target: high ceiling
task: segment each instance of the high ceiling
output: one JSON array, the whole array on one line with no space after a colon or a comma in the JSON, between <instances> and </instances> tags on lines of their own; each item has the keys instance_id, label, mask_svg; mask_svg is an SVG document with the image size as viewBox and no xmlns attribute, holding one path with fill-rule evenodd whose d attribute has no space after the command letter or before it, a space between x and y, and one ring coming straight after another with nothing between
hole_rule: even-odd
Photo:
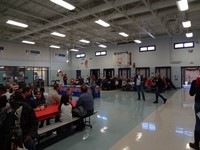
<instances>
[{"instance_id":1,"label":"high ceiling","mask_svg":"<svg viewBox=\"0 0 200 150\"><path fill-rule=\"evenodd\" d=\"M134 39L155 38L162 36L172 36L192 31L200 30L200 0L189 0L189 9L183 13L179 11L176 4L176 0L64 0L76 7L74 10L70 11L48 0L0 0L0 40L19 42L26 40L33 41L37 44L48 46L51 45L57 45L67 49L74 48L81 48L97 46L99 43L104 45L126 43L133 42ZM29 25L28 28L23 28L10 25L5 23L8 20L15 20ZM110 27L106 28L95 23L95 21L101 19L110 24ZM190 20L192 24L192 27L188 29L184 29L181 22L186 20ZM54 36L49 33L55 32L54 31L65 34L64 38ZM89 44L80 43L79 39L86 39L92 42ZM120 31L129 34L129 37L124 37L118 34Z\"/></svg>"}]
</instances>

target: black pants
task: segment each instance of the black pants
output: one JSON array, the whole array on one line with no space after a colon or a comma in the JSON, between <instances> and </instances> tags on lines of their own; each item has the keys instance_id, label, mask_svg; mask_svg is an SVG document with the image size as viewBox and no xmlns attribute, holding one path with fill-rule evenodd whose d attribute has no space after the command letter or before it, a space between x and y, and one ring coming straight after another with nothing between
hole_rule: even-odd
<instances>
[{"instance_id":1,"label":"black pants","mask_svg":"<svg viewBox=\"0 0 200 150\"><path fill-rule=\"evenodd\" d=\"M156 101L158 101L158 97L160 97L164 100L167 98L165 98L161 95L162 89L156 89L155 92L156 97Z\"/></svg>"},{"instance_id":2,"label":"black pants","mask_svg":"<svg viewBox=\"0 0 200 150\"><path fill-rule=\"evenodd\" d=\"M11 148L11 128L13 120L13 115L12 113L8 113L6 117L6 119L3 126L0 130L0 150L10 150Z\"/></svg>"}]
</instances>

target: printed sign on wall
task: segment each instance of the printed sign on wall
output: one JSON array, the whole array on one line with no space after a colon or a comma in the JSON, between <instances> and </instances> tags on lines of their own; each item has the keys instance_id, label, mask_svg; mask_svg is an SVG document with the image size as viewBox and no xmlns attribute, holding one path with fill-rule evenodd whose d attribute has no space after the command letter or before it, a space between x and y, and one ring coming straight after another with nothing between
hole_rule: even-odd
<instances>
[{"instance_id":1,"label":"printed sign on wall","mask_svg":"<svg viewBox=\"0 0 200 150\"><path fill-rule=\"evenodd\" d=\"M38 50L26 50L26 54L30 55L39 56L40 55L40 51Z\"/></svg>"}]
</instances>

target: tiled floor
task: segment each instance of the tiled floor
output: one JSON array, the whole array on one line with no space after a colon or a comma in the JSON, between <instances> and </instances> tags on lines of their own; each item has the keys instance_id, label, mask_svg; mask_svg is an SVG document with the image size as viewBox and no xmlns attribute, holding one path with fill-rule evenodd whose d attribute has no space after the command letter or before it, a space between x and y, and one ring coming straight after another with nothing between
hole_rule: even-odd
<instances>
[{"instance_id":1,"label":"tiled floor","mask_svg":"<svg viewBox=\"0 0 200 150\"><path fill-rule=\"evenodd\" d=\"M46 148L46 150L81 150L139 150L179 150L190 149L187 144L193 140L193 132L195 120L194 121L193 98L188 95L188 89L182 89L174 91L166 91L163 95L168 98L167 104L163 104L163 100L159 99L159 104L152 104L156 96L152 93L145 93L146 101L137 101L137 92L113 91L103 91L101 94L101 98L95 99L95 108L98 112L98 114L92 117L92 121L93 129L87 128L83 131L75 134Z\"/></svg>"}]
</instances>

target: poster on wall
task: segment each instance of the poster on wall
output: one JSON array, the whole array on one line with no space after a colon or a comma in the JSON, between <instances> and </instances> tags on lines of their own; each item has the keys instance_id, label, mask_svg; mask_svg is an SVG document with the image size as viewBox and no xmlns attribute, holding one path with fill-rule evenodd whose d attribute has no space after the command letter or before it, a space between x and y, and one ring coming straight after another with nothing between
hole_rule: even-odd
<instances>
[{"instance_id":1,"label":"poster on wall","mask_svg":"<svg viewBox=\"0 0 200 150\"><path fill-rule=\"evenodd\" d=\"M58 57L65 58L66 56L66 54L60 53L55 53L55 56Z\"/></svg>"},{"instance_id":2,"label":"poster on wall","mask_svg":"<svg viewBox=\"0 0 200 150\"><path fill-rule=\"evenodd\" d=\"M27 55L40 56L40 51L38 50L26 50L25 52Z\"/></svg>"}]
</instances>

